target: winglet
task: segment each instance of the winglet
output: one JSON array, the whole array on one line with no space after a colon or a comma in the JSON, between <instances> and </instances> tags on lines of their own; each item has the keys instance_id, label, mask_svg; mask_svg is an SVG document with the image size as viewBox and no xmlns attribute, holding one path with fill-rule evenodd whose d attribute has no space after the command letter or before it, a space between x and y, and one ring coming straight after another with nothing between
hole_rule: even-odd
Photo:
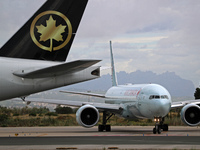
<instances>
[{"instance_id":1,"label":"winglet","mask_svg":"<svg viewBox=\"0 0 200 150\"><path fill-rule=\"evenodd\" d=\"M114 62L112 48L112 43L110 40L110 48L111 62L111 68L112 82L112 86L117 86L118 85L117 78L114 65Z\"/></svg>"}]
</instances>

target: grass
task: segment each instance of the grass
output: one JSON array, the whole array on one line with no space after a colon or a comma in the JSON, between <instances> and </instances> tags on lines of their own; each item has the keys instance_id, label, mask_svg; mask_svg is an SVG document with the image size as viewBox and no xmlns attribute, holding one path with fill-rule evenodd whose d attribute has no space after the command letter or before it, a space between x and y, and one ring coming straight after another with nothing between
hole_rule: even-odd
<instances>
[{"instance_id":1,"label":"grass","mask_svg":"<svg viewBox=\"0 0 200 150\"><path fill-rule=\"evenodd\" d=\"M58 115L56 116L42 116L37 114L36 116L23 115L17 116L12 116L7 119L4 120L0 122L0 126L3 127L20 127L25 126L29 127L36 126L74 126L79 125L76 123L75 114Z\"/></svg>"},{"instance_id":2,"label":"grass","mask_svg":"<svg viewBox=\"0 0 200 150\"><path fill-rule=\"evenodd\" d=\"M7 112L8 110L4 108L4 113L3 110L0 114L0 126L3 127L18 127L25 126L29 127L34 126L78 126L78 124L76 121L76 115L74 114L58 114L54 112L50 112L46 109L34 109L33 108L34 112L28 108L27 109L23 109L23 112L20 110L18 110L14 112ZM112 116L108 121L107 124L109 124L113 126L154 126L155 124L153 120L152 119L132 120L124 119L116 116ZM184 125L181 120L180 117L179 112L174 111L176 112L171 112L166 116L164 124L168 124L171 126L182 126ZM100 119L97 125L102 124L102 114L100 114ZM23 113L26 111L27 111L27 113Z\"/></svg>"},{"instance_id":3,"label":"grass","mask_svg":"<svg viewBox=\"0 0 200 150\"><path fill-rule=\"evenodd\" d=\"M76 118L75 114L59 114L56 116L46 116L44 115L42 116L38 114L35 116L24 115L14 116L8 117L8 118L0 122L0 126L3 127L14 127L29 126L27 127L36 126L78 126L78 123L76 122ZM117 117L118 116L113 116L107 123L113 126L151 126L155 125L154 121L150 120L152 119L133 120L129 120ZM180 126L184 125L180 119L181 118L176 117L172 118L173 119L167 118L165 119L165 123L168 124L172 126ZM102 123L102 119L101 118L99 122L97 125Z\"/></svg>"}]
</instances>

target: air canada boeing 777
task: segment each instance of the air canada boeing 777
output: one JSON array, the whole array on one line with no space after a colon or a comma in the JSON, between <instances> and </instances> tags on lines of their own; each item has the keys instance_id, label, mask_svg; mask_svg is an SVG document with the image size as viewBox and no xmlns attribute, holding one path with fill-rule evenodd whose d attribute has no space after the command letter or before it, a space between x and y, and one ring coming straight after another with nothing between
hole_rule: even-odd
<instances>
[{"instance_id":1,"label":"air canada boeing 777","mask_svg":"<svg viewBox=\"0 0 200 150\"><path fill-rule=\"evenodd\" d=\"M51 89L76 83L97 78L99 77L99 66L91 66L99 62L99 60L80 60L69 62L65 62L83 14L88 1L89 0L47 0L44 4L23 26L0 50L0 101L20 97L23 99L28 95L39 92Z\"/></svg>"},{"instance_id":2,"label":"air canada boeing 777","mask_svg":"<svg viewBox=\"0 0 200 150\"><path fill-rule=\"evenodd\" d=\"M118 85L115 69L111 42L110 45L112 76L112 87L107 91L105 95L98 94L92 93L76 92L70 91L60 91L67 93L84 95L98 97L105 99L105 103L88 102L84 102L46 99L27 99L27 102L40 102L58 104L72 106L76 106L80 107L76 113L76 119L79 124L84 127L89 128L95 126L98 122L100 117L99 112L103 112L103 123L99 126L98 131L110 131L111 129L110 125L107 125L107 120L115 114L124 118L129 119L154 119L155 123L155 127L153 129L153 133L156 134L156 133L160 134L162 130L164 131L168 131L168 125L164 123L164 117L168 114L171 109L179 107L183 107L181 111L181 118L184 123L190 126L198 126L200 123L200 107L196 104L200 104L200 100L192 100L177 102L172 102L170 94L163 86L156 84L139 84L131 85L133 84L123 85Z\"/></svg>"}]
</instances>

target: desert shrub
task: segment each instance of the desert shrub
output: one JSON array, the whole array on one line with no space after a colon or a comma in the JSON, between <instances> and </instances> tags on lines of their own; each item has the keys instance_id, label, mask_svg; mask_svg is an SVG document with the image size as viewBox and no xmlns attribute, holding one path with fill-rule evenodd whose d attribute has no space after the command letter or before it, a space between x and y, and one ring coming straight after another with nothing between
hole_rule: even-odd
<instances>
[{"instance_id":1,"label":"desert shrub","mask_svg":"<svg viewBox=\"0 0 200 150\"><path fill-rule=\"evenodd\" d=\"M8 115L6 114L0 114L0 122L3 122L7 120L8 119Z\"/></svg>"},{"instance_id":2,"label":"desert shrub","mask_svg":"<svg viewBox=\"0 0 200 150\"><path fill-rule=\"evenodd\" d=\"M61 114L72 114L73 113L73 109L70 107L63 107L57 106L55 109L56 113Z\"/></svg>"},{"instance_id":3,"label":"desert shrub","mask_svg":"<svg viewBox=\"0 0 200 150\"><path fill-rule=\"evenodd\" d=\"M29 116L37 116L37 114L35 113L30 113Z\"/></svg>"},{"instance_id":4,"label":"desert shrub","mask_svg":"<svg viewBox=\"0 0 200 150\"><path fill-rule=\"evenodd\" d=\"M49 112L44 115L48 116L57 116L59 115L55 112Z\"/></svg>"}]
</instances>

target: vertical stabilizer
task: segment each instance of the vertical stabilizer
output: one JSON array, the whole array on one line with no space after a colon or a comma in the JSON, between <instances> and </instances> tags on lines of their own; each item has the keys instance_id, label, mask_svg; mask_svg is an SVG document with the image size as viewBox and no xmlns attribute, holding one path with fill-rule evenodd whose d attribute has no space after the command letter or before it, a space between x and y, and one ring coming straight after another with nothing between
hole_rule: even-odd
<instances>
[{"instance_id":1,"label":"vertical stabilizer","mask_svg":"<svg viewBox=\"0 0 200 150\"><path fill-rule=\"evenodd\" d=\"M22 27L0 50L0 56L2 57L19 58L39 60L54 61L65 61L67 57L71 47L73 40L75 36L80 22L88 1L89 0L47 0L44 4Z\"/></svg>"},{"instance_id":2,"label":"vertical stabilizer","mask_svg":"<svg viewBox=\"0 0 200 150\"><path fill-rule=\"evenodd\" d=\"M114 65L114 62L112 48L112 43L110 40L110 49L111 63L111 68L112 82L112 86L117 86L118 85L117 78Z\"/></svg>"}]
</instances>

